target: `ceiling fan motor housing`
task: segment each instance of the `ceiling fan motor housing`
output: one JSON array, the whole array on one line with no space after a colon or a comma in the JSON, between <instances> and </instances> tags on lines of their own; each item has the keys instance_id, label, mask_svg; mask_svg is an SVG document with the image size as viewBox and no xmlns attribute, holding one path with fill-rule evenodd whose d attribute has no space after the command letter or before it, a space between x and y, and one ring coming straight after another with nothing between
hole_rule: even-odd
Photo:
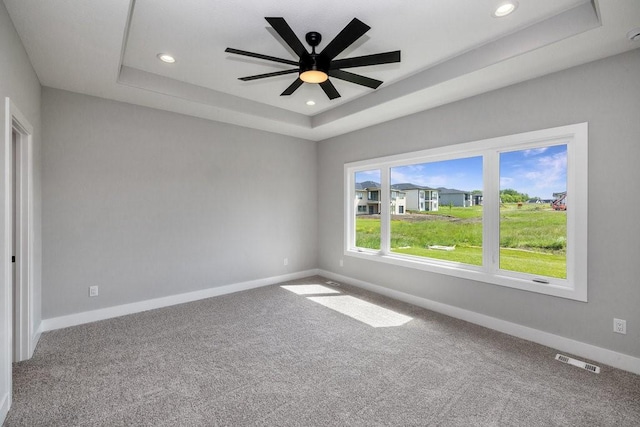
<instances>
[{"instance_id":1,"label":"ceiling fan motor housing","mask_svg":"<svg viewBox=\"0 0 640 427\"><path fill-rule=\"evenodd\" d=\"M303 73L310 70L314 70L321 71L327 74L329 69L330 62L329 58L324 55L313 53L311 54L305 54L301 56L300 61L300 70L299 74Z\"/></svg>"},{"instance_id":2,"label":"ceiling fan motor housing","mask_svg":"<svg viewBox=\"0 0 640 427\"><path fill-rule=\"evenodd\" d=\"M326 55L322 55L315 52L315 47L318 46L322 39L321 33L315 32L310 32L306 34L305 38L307 42L312 48L312 52L309 54L303 54L300 58L300 68L299 75L303 74L304 72L312 70L317 71L321 71L328 75L330 60Z\"/></svg>"}]
</instances>

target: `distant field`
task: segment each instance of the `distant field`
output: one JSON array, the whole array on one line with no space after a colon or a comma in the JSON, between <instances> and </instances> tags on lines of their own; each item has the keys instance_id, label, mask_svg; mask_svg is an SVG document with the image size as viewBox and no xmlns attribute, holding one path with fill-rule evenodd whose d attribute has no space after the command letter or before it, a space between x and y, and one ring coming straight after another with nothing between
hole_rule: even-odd
<instances>
[{"instance_id":1,"label":"distant field","mask_svg":"<svg viewBox=\"0 0 640 427\"><path fill-rule=\"evenodd\" d=\"M566 278L566 212L554 211L547 205L524 204L519 209L516 204L504 204L500 210L500 266L504 269L561 278ZM439 211L404 216L400 215L394 216L391 222L391 250L394 252L477 265L482 265L482 206L476 206L467 208L443 206ZM380 219L364 215L356 218L356 246L365 248L380 249ZM455 251L446 251L428 249L432 245L455 246Z\"/></svg>"}]
</instances>

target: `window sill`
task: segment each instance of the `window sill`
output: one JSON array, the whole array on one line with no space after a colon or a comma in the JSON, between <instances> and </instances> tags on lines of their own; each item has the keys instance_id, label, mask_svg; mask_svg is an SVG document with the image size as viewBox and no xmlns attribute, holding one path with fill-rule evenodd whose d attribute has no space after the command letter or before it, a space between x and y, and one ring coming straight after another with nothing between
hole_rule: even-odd
<instances>
[{"instance_id":1,"label":"window sill","mask_svg":"<svg viewBox=\"0 0 640 427\"><path fill-rule=\"evenodd\" d=\"M586 288L584 295L569 285L554 283L537 283L528 278L520 278L509 275L511 273L501 270L495 273L485 271L483 267L450 262L441 262L437 260L425 259L405 255L393 254L384 254L378 251L353 248L345 250L344 255L365 260L384 263L406 268L411 268L491 284L531 292L583 302L587 302Z\"/></svg>"}]
</instances>

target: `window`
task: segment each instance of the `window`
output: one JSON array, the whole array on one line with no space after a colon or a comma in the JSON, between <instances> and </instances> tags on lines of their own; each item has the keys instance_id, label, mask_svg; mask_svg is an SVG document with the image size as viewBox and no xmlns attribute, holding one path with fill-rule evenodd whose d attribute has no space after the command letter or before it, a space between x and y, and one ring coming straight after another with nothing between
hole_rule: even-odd
<instances>
[{"instance_id":1,"label":"window","mask_svg":"<svg viewBox=\"0 0 640 427\"><path fill-rule=\"evenodd\" d=\"M345 222L345 255L451 275L536 292L583 301L587 299L587 123L573 125L345 164L346 197L356 203L346 203ZM357 199L357 190L368 191L368 200ZM372 215L362 215L361 204Z\"/></svg>"},{"instance_id":2,"label":"window","mask_svg":"<svg viewBox=\"0 0 640 427\"><path fill-rule=\"evenodd\" d=\"M446 207L438 211L424 211L424 201L420 205L420 211L408 219L391 219L390 252L399 253L421 257L453 261L474 265L482 265L482 209L472 208L468 201L468 195L462 189L481 189L483 185L483 168L481 155L447 160L410 164L390 168L390 178L391 186L402 186L439 187L443 198L441 202ZM418 203L414 208L410 203L408 209L418 209ZM420 190L420 196L424 198L424 190Z\"/></svg>"},{"instance_id":3,"label":"window","mask_svg":"<svg viewBox=\"0 0 640 427\"><path fill-rule=\"evenodd\" d=\"M355 197L355 203L358 213L365 213L368 215L360 215L355 222L354 237L352 243L353 247L363 251L380 249L380 230L381 222L379 216L373 216L380 212L379 192L381 179L380 170L366 170L357 172L354 174L355 182L352 188L355 192L367 193L366 200Z\"/></svg>"},{"instance_id":4,"label":"window","mask_svg":"<svg viewBox=\"0 0 640 427\"><path fill-rule=\"evenodd\" d=\"M566 247L567 241L566 192L555 193L554 191L567 189L567 144L504 152L500 153L500 248L499 265L501 269L557 278L566 278ZM555 199L551 203L543 205L535 202L541 199Z\"/></svg>"}]
</instances>

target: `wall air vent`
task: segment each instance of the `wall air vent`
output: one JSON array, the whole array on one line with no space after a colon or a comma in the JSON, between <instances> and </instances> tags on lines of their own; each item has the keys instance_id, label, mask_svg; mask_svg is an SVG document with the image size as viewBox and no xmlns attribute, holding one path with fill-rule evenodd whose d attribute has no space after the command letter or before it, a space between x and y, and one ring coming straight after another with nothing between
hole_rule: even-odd
<instances>
[{"instance_id":1,"label":"wall air vent","mask_svg":"<svg viewBox=\"0 0 640 427\"><path fill-rule=\"evenodd\" d=\"M597 374L600 373L600 367L578 360L559 354L557 354L555 359L564 363L572 365L586 370Z\"/></svg>"}]
</instances>

